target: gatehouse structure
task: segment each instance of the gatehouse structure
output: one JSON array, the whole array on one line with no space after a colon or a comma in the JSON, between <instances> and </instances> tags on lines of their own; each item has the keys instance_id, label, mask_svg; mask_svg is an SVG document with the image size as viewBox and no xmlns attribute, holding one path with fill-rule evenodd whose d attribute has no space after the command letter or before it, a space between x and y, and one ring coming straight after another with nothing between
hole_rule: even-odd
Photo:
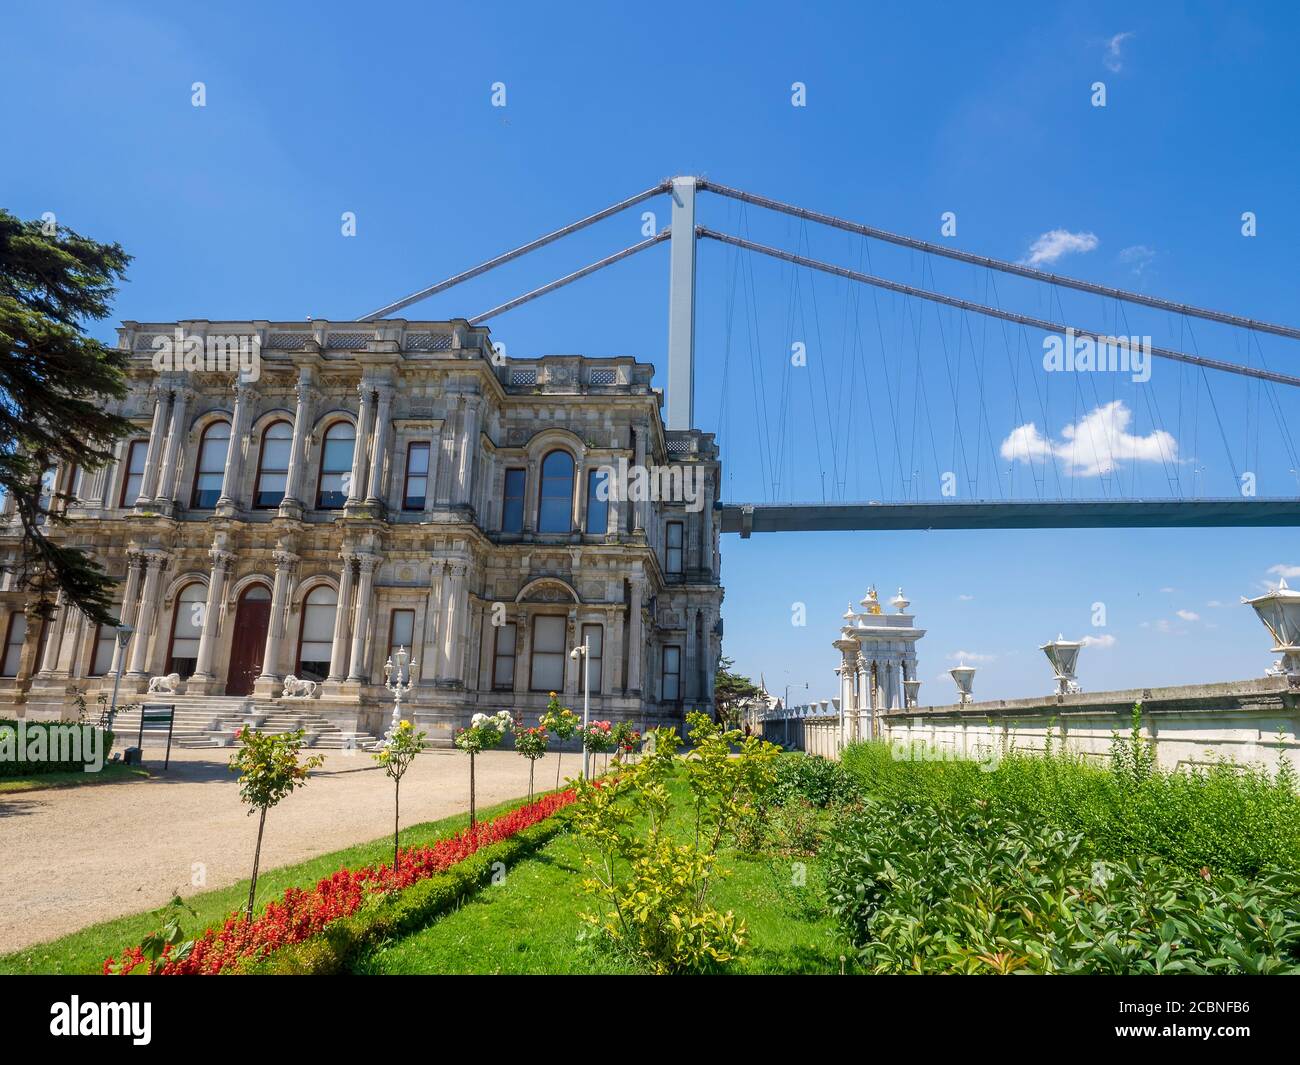
<instances>
[{"instance_id":1,"label":"gatehouse structure","mask_svg":"<svg viewBox=\"0 0 1300 1065\"><path fill-rule=\"evenodd\" d=\"M717 501L720 467L712 434L665 430L651 365L631 357L506 359L493 347L487 330L467 321L123 322L118 344L131 353L130 392L116 407L136 428L104 470L51 470L50 489L71 496L58 539L87 548L119 582L119 611L134 633L121 651L110 626L96 626L62 603L43 620L8 576L0 591L0 716L67 717L77 688L92 697L110 688L119 670L125 699L154 685L188 700L241 697L265 712L306 708L345 732L383 732L392 703L383 686L384 663L401 646L418 662L408 713L440 743L477 711L507 710L532 722L554 692L580 710L584 678L570 650L587 641L593 715L647 725L679 722L687 709L710 705L721 636ZM177 336L201 353L233 344L238 361L158 359ZM0 550L12 558L21 535L13 514L0 517ZM629 469L645 471L642 482L675 490L630 492L616 481Z\"/></svg>"}]
</instances>

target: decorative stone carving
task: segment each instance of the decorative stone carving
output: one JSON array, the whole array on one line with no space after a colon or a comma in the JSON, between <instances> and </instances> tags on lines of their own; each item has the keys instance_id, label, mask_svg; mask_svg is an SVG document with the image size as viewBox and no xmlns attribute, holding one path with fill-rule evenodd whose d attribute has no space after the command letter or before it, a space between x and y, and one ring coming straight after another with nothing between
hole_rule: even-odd
<instances>
[{"instance_id":1,"label":"decorative stone carving","mask_svg":"<svg viewBox=\"0 0 1300 1065\"><path fill-rule=\"evenodd\" d=\"M148 694L177 694L181 680L179 673L172 673L165 676L155 676L149 681Z\"/></svg>"},{"instance_id":2,"label":"decorative stone carving","mask_svg":"<svg viewBox=\"0 0 1300 1065\"><path fill-rule=\"evenodd\" d=\"M316 682L304 679L299 679L291 673L286 676L283 686L282 697L287 698L313 698L317 689Z\"/></svg>"}]
</instances>

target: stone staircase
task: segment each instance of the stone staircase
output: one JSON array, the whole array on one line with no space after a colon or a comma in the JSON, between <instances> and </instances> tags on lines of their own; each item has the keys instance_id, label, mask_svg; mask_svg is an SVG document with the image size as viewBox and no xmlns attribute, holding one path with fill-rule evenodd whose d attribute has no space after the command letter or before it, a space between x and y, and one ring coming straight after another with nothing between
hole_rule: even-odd
<instances>
[{"instance_id":1,"label":"stone staircase","mask_svg":"<svg viewBox=\"0 0 1300 1065\"><path fill-rule=\"evenodd\" d=\"M232 747L236 730L247 723L264 732L279 733L305 729L305 745L322 749L371 749L379 739L366 732L346 733L313 711L308 699L302 708L272 703L256 704L252 697L153 694L134 697L140 703L176 706L172 739L175 748ZM117 713L114 726L116 750L136 745L140 732L140 710ZM152 725L144 734L144 745L166 744L166 732Z\"/></svg>"}]
</instances>

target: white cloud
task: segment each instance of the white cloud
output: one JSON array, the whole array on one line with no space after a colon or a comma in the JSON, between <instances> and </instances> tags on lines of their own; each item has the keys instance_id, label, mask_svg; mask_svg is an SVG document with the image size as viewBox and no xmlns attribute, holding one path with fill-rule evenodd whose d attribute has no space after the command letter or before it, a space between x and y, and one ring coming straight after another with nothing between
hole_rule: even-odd
<instances>
[{"instance_id":1,"label":"white cloud","mask_svg":"<svg viewBox=\"0 0 1300 1065\"><path fill-rule=\"evenodd\" d=\"M1123 263L1130 266L1132 274L1141 275L1154 259L1156 254L1155 250L1145 245L1134 245L1122 249L1119 254L1119 260Z\"/></svg>"},{"instance_id":2,"label":"white cloud","mask_svg":"<svg viewBox=\"0 0 1300 1065\"><path fill-rule=\"evenodd\" d=\"M1130 31L1124 31L1113 36L1106 43L1106 48L1103 57L1103 63L1110 71L1119 72L1123 65L1122 47L1125 41L1134 37L1134 33Z\"/></svg>"},{"instance_id":3,"label":"white cloud","mask_svg":"<svg viewBox=\"0 0 1300 1065\"><path fill-rule=\"evenodd\" d=\"M975 596L963 593L958 595L958 600L965 602L974 600Z\"/></svg>"},{"instance_id":4,"label":"white cloud","mask_svg":"<svg viewBox=\"0 0 1300 1065\"><path fill-rule=\"evenodd\" d=\"M1207 608L1212 608L1212 609L1224 607L1226 604L1218 600L1210 600L1205 604Z\"/></svg>"},{"instance_id":5,"label":"white cloud","mask_svg":"<svg viewBox=\"0 0 1300 1065\"><path fill-rule=\"evenodd\" d=\"M1098 247L1099 239L1091 232L1072 232L1062 229L1053 229L1039 236L1030 247L1028 254L1020 260L1021 264L1032 266L1054 263L1066 254L1090 252Z\"/></svg>"},{"instance_id":6,"label":"white cloud","mask_svg":"<svg viewBox=\"0 0 1300 1065\"><path fill-rule=\"evenodd\" d=\"M1291 579L1300 577L1300 566L1283 564L1278 564L1269 568L1268 573L1277 575L1282 578Z\"/></svg>"},{"instance_id":7,"label":"white cloud","mask_svg":"<svg viewBox=\"0 0 1300 1065\"><path fill-rule=\"evenodd\" d=\"M1111 634L1104 634L1097 636L1084 636L1081 641L1085 647L1092 647L1109 648L1115 646L1117 641L1115 636Z\"/></svg>"},{"instance_id":8,"label":"white cloud","mask_svg":"<svg viewBox=\"0 0 1300 1065\"><path fill-rule=\"evenodd\" d=\"M1193 611L1185 609L1180 609L1175 612L1178 617L1187 622L1194 622L1200 620L1200 615Z\"/></svg>"},{"instance_id":9,"label":"white cloud","mask_svg":"<svg viewBox=\"0 0 1300 1065\"><path fill-rule=\"evenodd\" d=\"M1170 586L1166 586L1159 589L1160 592L1164 594L1171 594L1176 593L1177 589Z\"/></svg>"},{"instance_id":10,"label":"white cloud","mask_svg":"<svg viewBox=\"0 0 1300 1065\"><path fill-rule=\"evenodd\" d=\"M997 656L992 654L984 654L968 651L958 651L946 656L951 660L970 665L986 664L995 660Z\"/></svg>"},{"instance_id":11,"label":"white cloud","mask_svg":"<svg viewBox=\"0 0 1300 1065\"><path fill-rule=\"evenodd\" d=\"M1094 409L1075 424L1064 426L1059 442L1044 437L1033 422L1015 428L1002 443L1000 449L1003 459L1028 463L1045 461L1049 456L1059 459L1071 472L1086 476L1111 473L1125 461L1177 462L1177 442L1166 430L1155 430L1147 436L1134 435L1128 431L1133 416L1122 400L1116 400Z\"/></svg>"}]
</instances>

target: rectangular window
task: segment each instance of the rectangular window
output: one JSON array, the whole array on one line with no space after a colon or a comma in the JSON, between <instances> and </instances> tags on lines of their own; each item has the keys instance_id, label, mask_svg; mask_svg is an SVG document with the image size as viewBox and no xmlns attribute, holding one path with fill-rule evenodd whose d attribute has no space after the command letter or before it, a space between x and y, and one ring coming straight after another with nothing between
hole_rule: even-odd
<instances>
[{"instance_id":1,"label":"rectangular window","mask_svg":"<svg viewBox=\"0 0 1300 1065\"><path fill-rule=\"evenodd\" d=\"M509 533L521 533L523 529L523 521L526 478L526 470L521 468L510 468L505 471L505 476L501 531Z\"/></svg>"},{"instance_id":2,"label":"rectangular window","mask_svg":"<svg viewBox=\"0 0 1300 1065\"><path fill-rule=\"evenodd\" d=\"M530 690L545 692L562 690L564 681L565 637L566 621L564 617L543 615L535 617L533 625L533 639L531 659Z\"/></svg>"},{"instance_id":3,"label":"rectangular window","mask_svg":"<svg viewBox=\"0 0 1300 1065\"><path fill-rule=\"evenodd\" d=\"M17 676L20 658L27 631L27 617L22 611L14 611L10 615L2 657L0 657L0 676L11 677Z\"/></svg>"},{"instance_id":4,"label":"rectangular window","mask_svg":"<svg viewBox=\"0 0 1300 1065\"><path fill-rule=\"evenodd\" d=\"M516 624L507 623L494 627L494 645L492 687L495 690L513 690L514 678L516 636Z\"/></svg>"},{"instance_id":5,"label":"rectangular window","mask_svg":"<svg viewBox=\"0 0 1300 1065\"><path fill-rule=\"evenodd\" d=\"M678 646L667 646L663 648L662 665L662 682L661 689L663 701L670 702L678 701L680 696L681 650Z\"/></svg>"},{"instance_id":6,"label":"rectangular window","mask_svg":"<svg viewBox=\"0 0 1300 1065\"><path fill-rule=\"evenodd\" d=\"M586 530L588 535L604 535L608 532L610 471L606 466L588 471L587 481Z\"/></svg>"},{"instance_id":7,"label":"rectangular window","mask_svg":"<svg viewBox=\"0 0 1300 1065\"><path fill-rule=\"evenodd\" d=\"M95 641L93 647L89 676L106 676L112 669L115 646L116 631L113 626L101 624L96 627Z\"/></svg>"},{"instance_id":8,"label":"rectangular window","mask_svg":"<svg viewBox=\"0 0 1300 1065\"><path fill-rule=\"evenodd\" d=\"M582 628L582 636L589 649L585 662L590 678L588 691L593 694L598 694L601 690L603 675L602 671L603 655L603 626L599 624L584 624Z\"/></svg>"},{"instance_id":9,"label":"rectangular window","mask_svg":"<svg viewBox=\"0 0 1300 1065\"><path fill-rule=\"evenodd\" d=\"M131 442L128 448L125 465L126 472L123 481L118 506L123 507L133 506L141 491L148 446L147 440L137 440Z\"/></svg>"},{"instance_id":10,"label":"rectangular window","mask_svg":"<svg viewBox=\"0 0 1300 1065\"><path fill-rule=\"evenodd\" d=\"M683 542L684 524L679 521L671 521L667 523L666 535L666 573L678 575L683 574Z\"/></svg>"},{"instance_id":11,"label":"rectangular window","mask_svg":"<svg viewBox=\"0 0 1300 1065\"><path fill-rule=\"evenodd\" d=\"M410 511L423 510L426 504L429 467L430 447L428 442L409 444L408 449L402 509Z\"/></svg>"},{"instance_id":12,"label":"rectangular window","mask_svg":"<svg viewBox=\"0 0 1300 1065\"><path fill-rule=\"evenodd\" d=\"M399 648L405 648L408 652L412 652L413 644L415 613L413 609L396 609L391 612L388 653L390 657L396 653Z\"/></svg>"}]
</instances>

